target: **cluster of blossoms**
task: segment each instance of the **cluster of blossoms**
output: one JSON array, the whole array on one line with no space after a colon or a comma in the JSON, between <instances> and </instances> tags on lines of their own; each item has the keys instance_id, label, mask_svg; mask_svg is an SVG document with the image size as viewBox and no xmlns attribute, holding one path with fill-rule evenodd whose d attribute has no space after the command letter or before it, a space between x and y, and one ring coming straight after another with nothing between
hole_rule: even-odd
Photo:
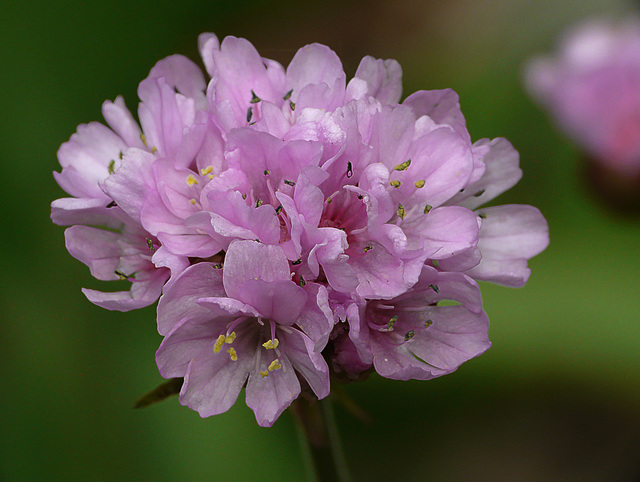
<instances>
[{"instance_id":1,"label":"cluster of blossoms","mask_svg":"<svg viewBox=\"0 0 640 482\"><path fill-rule=\"evenodd\" d=\"M555 57L539 57L529 63L526 74L527 87L532 96L548 109L560 127L597 162L608 167L624 176L640 176L640 19L630 19L622 22L601 19L589 21L570 30L565 36Z\"/></svg>"},{"instance_id":2,"label":"cluster of blossoms","mask_svg":"<svg viewBox=\"0 0 640 482\"><path fill-rule=\"evenodd\" d=\"M72 196L52 202L52 221L69 227L65 233L67 249L101 280L130 280L131 291L108 293L83 290L90 301L104 308L123 311L150 305L160 297L157 313L158 331L165 337L156 354L160 373L166 378L185 377L179 400L205 417L225 412L243 389L260 425L269 426L302 391L322 399L330 393L330 379L356 379L373 370L387 378L424 380L446 374L489 348L487 319L476 280L486 280L510 286L522 286L530 274L526 261L548 246L547 224L537 209L522 204L475 209L515 184L521 176L517 153L505 139L471 141L454 91L419 91L401 102L401 70L398 62L365 57L348 84L339 58L327 47L313 43L299 50L287 68L263 57L244 39L203 34L198 41L210 83L192 61L177 55L159 61L139 87L139 126L120 98L102 105L108 127L98 123L83 125L57 152L63 171L54 175L62 188Z\"/></svg>"}]
</instances>

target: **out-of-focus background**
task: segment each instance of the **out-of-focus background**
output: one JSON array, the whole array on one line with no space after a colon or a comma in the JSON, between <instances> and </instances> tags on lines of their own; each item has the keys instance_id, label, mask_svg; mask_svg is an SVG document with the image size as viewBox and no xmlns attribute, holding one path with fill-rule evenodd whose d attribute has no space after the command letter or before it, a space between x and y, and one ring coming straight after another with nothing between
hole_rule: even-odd
<instances>
[{"instance_id":1,"label":"out-of-focus background","mask_svg":"<svg viewBox=\"0 0 640 482\"><path fill-rule=\"evenodd\" d=\"M633 11L633 3L608 0L455 0L431 2L373 0L309 2L187 0L176 2L153 0L94 2L71 0L48 2L7 0L3 2L0 53L1 288L0 299L0 481L61 480L300 480L304 475L292 418L286 412L272 429L259 428L242 399L225 415L203 419L173 399L141 411L131 410L132 401L161 382L153 357L161 338L155 330L154 308L124 314L105 311L87 302L79 288L102 286L64 249L63 228L49 222L49 202L64 195L50 174L59 169L55 151L82 123L101 119L100 104L121 94L135 111L137 86L158 59L179 52L199 62L195 40L202 31L247 37L263 55L287 64L299 46L316 41L333 47L351 77L363 55L397 59L403 67L405 95L420 89L453 88L458 92L472 138L505 136L520 150L524 179L496 203L530 203L540 208L550 223L551 246L530 263L533 274L526 288L515 290L486 284L482 287L493 346L485 355L462 366L457 373L428 382L395 382L373 376L344 390L372 419L367 424L336 406L346 454L356 481L486 480L627 481L640 479L640 222L605 209L581 182L578 150L550 125L546 114L531 102L522 89L522 65L532 54L551 51L560 33L576 21L596 15L623 16Z\"/></svg>"}]
</instances>

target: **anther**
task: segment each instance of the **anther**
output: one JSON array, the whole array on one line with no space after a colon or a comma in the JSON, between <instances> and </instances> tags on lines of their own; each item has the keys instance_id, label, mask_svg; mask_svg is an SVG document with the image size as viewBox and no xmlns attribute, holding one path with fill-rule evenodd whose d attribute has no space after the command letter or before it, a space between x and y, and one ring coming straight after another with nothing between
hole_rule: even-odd
<instances>
[{"instance_id":1,"label":"anther","mask_svg":"<svg viewBox=\"0 0 640 482\"><path fill-rule=\"evenodd\" d=\"M270 170L266 169L263 172L264 175L266 176L270 174L271 173Z\"/></svg>"},{"instance_id":2,"label":"anther","mask_svg":"<svg viewBox=\"0 0 640 482\"><path fill-rule=\"evenodd\" d=\"M234 348L231 347L226 350L226 352L230 355L230 359L235 362L238 359L236 351Z\"/></svg>"},{"instance_id":3,"label":"anther","mask_svg":"<svg viewBox=\"0 0 640 482\"><path fill-rule=\"evenodd\" d=\"M279 345L279 340L276 338L272 339L271 339L261 345L266 349L274 349L278 347Z\"/></svg>"},{"instance_id":4,"label":"anther","mask_svg":"<svg viewBox=\"0 0 640 482\"><path fill-rule=\"evenodd\" d=\"M213 265L213 268L216 269L222 269L223 267L224 266L220 263L217 263Z\"/></svg>"},{"instance_id":5,"label":"anther","mask_svg":"<svg viewBox=\"0 0 640 482\"><path fill-rule=\"evenodd\" d=\"M224 344L226 339L225 335L219 335L219 336L216 341L213 348L214 353L219 353L221 350Z\"/></svg>"},{"instance_id":6,"label":"anther","mask_svg":"<svg viewBox=\"0 0 640 482\"><path fill-rule=\"evenodd\" d=\"M429 288L433 290L435 293L439 293L439 287L435 284L429 284Z\"/></svg>"},{"instance_id":7,"label":"anther","mask_svg":"<svg viewBox=\"0 0 640 482\"><path fill-rule=\"evenodd\" d=\"M288 100L291 96L293 92L293 89L292 89L286 93L283 97L283 100Z\"/></svg>"},{"instance_id":8,"label":"anther","mask_svg":"<svg viewBox=\"0 0 640 482\"><path fill-rule=\"evenodd\" d=\"M248 124L251 120L253 113L252 109L250 106L247 111L246 117L246 121Z\"/></svg>"},{"instance_id":9,"label":"anther","mask_svg":"<svg viewBox=\"0 0 640 482\"><path fill-rule=\"evenodd\" d=\"M487 217L485 213L478 213L478 216L482 219L486 219L486 217Z\"/></svg>"},{"instance_id":10,"label":"anther","mask_svg":"<svg viewBox=\"0 0 640 482\"><path fill-rule=\"evenodd\" d=\"M141 133L140 136L140 138L144 145L147 146L146 138L144 133Z\"/></svg>"},{"instance_id":11,"label":"anther","mask_svg":"<svg viewBox=\"0 0 640 482\"><path fill-rule=\"evenodd\" d=\"M425 180L419 180L415 182L416 189L417 188L423 188L425 185Z\"/></svg>"},{"instance_id":12,"label":"anther","mask_svg":"<svg viewBox=\"0 0 640 482\"><path fill-rule=\"evenodd\" d=\"M407 169L410 165L411 163L411 159L408 160L395 166L394 169L394 170L399 171L403 171Z\"/></svg>"},{"instance_id":13,"label":"anther","mask_svg":"<svg viewBox=\"0 0 640 482\"><path fill-rule=\"evenodd\" d=\"M118 204L114 201L112 201L108 204L107 204L106 208L110 208L118 206L116 205Z\"/></svg>"},{"instance_id":14,"label":"anther","mask_svg":"<svg viewBox=\"0 0 640 482\"><path fill-rule=\"evenodd\" d=\"M373 247L373 246L369 244L365 246L363 250L364 250L365 254L366 253L374 248Z\"/></svg>"},{"instance_id":15,"label":"anther","mask_svg":"<svg viewBox=\"0 0 640 482\"><path fill-rule=\"evenodd\" d=\"M387 331L393 331L394 326L398 319L398 316L396 315L392 316L387 324Z\"/></svg>"},{"instance_id":16,"label":"anther","mask_svg":"<svg viewBox=\"0 0 640 482\"><path fill-rule=\"evenodd\" d=\"M192 200L191 198L189 202L191 203L189 204L196 205L196 200L192 198Z\"/></svg>"},{"instance_id":17,"label":"anther","mask_svg":"<svg viewBox=\"0 0 640 482\"><path fill-rule=\"evenodd\" d=\"M278 359L274 359L268 367L268 371L274 371L282 368L282 365L280 364Z\"/></svg>"},{"instance_id":18,"label":"anther","mask_svg":"<svg viewBox=\"0 0 640 482\"><path fill-rule=\"evenodd\" d=\"M202 176L212 173L214 169L213 166L209 166L205 168L200 170L200 172Z\"/></svg>"},{"instance_id":19,"label":"anther","mask_svg":"<svg viewBox=\"0 0 640 482\"><path fill-rule=\"evenodd\" d=\"M306 282L303 276L301 274L299 277L299 283L301 287L304 287L306 284Z\"/></svg>"},{"instance_id":20,"label":"anther","mask_svg":"<svg viewBox=\"0 0 640 482\"><path fill-rule=\"evenodd\" d=\"M289 104L292 111L295 111L295 103L291 101L289 101Z\"/></svg>"},{"instance_id":21,"label":"anther","mask_svg":"<svg viewBox=\"0 0 640 482\"><path fill-rule=\"evenodd\" d=\"M428 214L431 211L432 207L432 206L427 204L424 209L424 214Z\"/></svg>"},{"instance_id":22,"label":"anther","mask_svg":"<svg viewBox=\"0 0 640 482\"><path fill-rule=\"evenodd\" d=\"M283 210L283 207L284 206L280 205L276 207L275 211L278 216Z\"/></svg>"},{"instance_id":23,"label":"anther","mask_svg":"<svg viewBox=\"0 0 640 482\"><path fill-rule=\"evenodd\" d=\"M112 160L109 162L108 169L109 174L115 174L115 160Z\"/></svg>"},{"instance_id":24,"label":"anther","mask_svg":"<svg viewBox=\"0 0 640 482\"><path fill-rule=\"evenodd\" d=\"M148 238L146 238L146 242L148 247L151 252L155 251L155 247L154 247L152 239Z\"/></svg>"},{"instance_id":25,"label":"anther","mask_svg":"<svg viewBox=\"0 0 640 482\"><path fill-rule=\"evenodd\" d=\"M235 332L231 332L230 334L225 337L225 343L230 344L234 343L233 342L236 338L236 334Z\"/></svg>"},{"instance_id":26,"label":"anther","mask_svg":"<svg viewBox=\"0 0 640 482\"><path fill-rule=\"evenodd\" d=\"M256 203L255 207L257 208L263 205L263 202L259 197L256 202Z\"/></svg>"},{"instance_id":27,"label":"anther","mask_svg":"<svg viewBox=\"0 0 640 482\"><path fill-rule=\"evenodd\" d=\"M351 178L353 175L353 167L351 162L349 160L347 163L347 169L346 176L347 178Z\"/></svg>"},{"instance_id":28,"label":"anther","mask_svg":"<svg viewBox=\"0 0 640 482\"><path fill-rule=\"evenodd\" d=\"M296 260L291 262L292 265L298 265L302 263L301 257Z\"/></svg>"},{"instance_id":29,"label":"anther","mask_svg":"<svg viewBox=\"0 0 640 482\"><path fill-rule=\"evenodd\" d=\"M156 154L154 153L158 152L158 150L156 146L152 146L151 151L152 154Z\"/></svg>"},{"instance_id":30,"label":"anther","mask_svg":"<svg viewBox=\"0 0 640 482\"><path fill-rule=\"evenodd\" d=\"M405 209L404 208L402 204L399 204L398 206L397 215L402 219L404 219L406 215Z\"/></svg>"},{"instance_id":31,"label":"anther","mask_svg":"<svg viewBox=\"0 0 640 482\"><path fill-rule=\"evenodd\" d=\"M199 183L198 182L197 179L191 174L189 174L186 181L189 186L192 186Z\"/></svg>"},{"instance_id":32,"label":"anther","mask_svg":"<svg viewBox=\"0 0 640 482\"><path fill-rule=\"evenodd\" d=\"M262 379L263 378L268 377L269 373L266 369L265 371L261 371L259 372Z\"/></svg>"},{"instance_id":33,"label":"anther","mask_svg":"<svg viewBox=\"0 0 640 482\"><path fill-rule=\"evenodd\" d=\"M132 275L128 276L121 271L117 270L114 271L114 272L120 279L121 280L125 281L129 279L135 277Z\"/></svg>"},{"instance_id":34,"label":"anther","mask_svg":"<svg viewBox=\"0 0 640 482\"><path fill-rule=\"evenodd\" d=\"M425 328L429 328L432 324L433 326L433 321L429 319L430 320L426 320L424 324Z\"/></svg>"},{"instance_id":35,"label":"anther","mask_svg":"<svg viewBox=\"0 0 640 482\"><path fill-rule=\"evenodd\" d=\"M254 91L252 90L251 89L252 98L250 101L251 104L254 104L260 102L262 99L256 95Z\"/></svg>"},{"instance_id":36,"label":"anther","mask_svg":"<svg viewBox=\"0 0 640 482\"><path fill-rule=\"evenodd\" d=\"M393 180L389 183L392 187L397 188L399 188L401 185L402 184L401 181L397 180Z\"/></svg>"},{"instance_id":37,"label":"anther","mask_svg":"<svg viewBox=\"0 0 640 482\"><path fill-rule=\"evenodd\" d=\"M295 187L295 183L294 181L286 180L285 178L284 182L285 184L293 187L294 185Z\"/></svg>"},{"instance_id":38,"label":"anther","mask_svg":"<svg viewBox=\"0 0 640 482\"><path fill-rule=\"evenodd\" d=\"M411 339L415 336L415 332L413 329L405 334L405 341L409 341Z\"/></svg>"}]
</instances>

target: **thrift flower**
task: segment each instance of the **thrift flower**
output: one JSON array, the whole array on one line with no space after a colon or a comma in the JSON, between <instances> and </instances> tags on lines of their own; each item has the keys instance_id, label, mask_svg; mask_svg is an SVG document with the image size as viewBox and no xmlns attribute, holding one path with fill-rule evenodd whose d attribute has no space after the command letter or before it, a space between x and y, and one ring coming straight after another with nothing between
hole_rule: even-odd
<instances>
[{"instance_id":1,"label":"thrift flower","mask_svg":"<svg viewBox=\"0 0 640 482\"><path fill-rule=\"evenodd\" d=\"M314 44L300 48L287 67L261 56L247 40L204 33L199 40L200 52L210 80L205 88L204 77L189 60L176 56L160 61L140 86L139 128L119 98L104 115L111 129L96 123L80 128L59 155L64 171L55 177L73 198L53 202L52 217L58 224L71 224L66 239L70 253L87 264L98 279L110 279L122 272L134 282L130 293L102 296L101 306L124 310L153 302L162 290L158 308L158 331L165 337L157 353L157 364L164 378L185 377L179 400L205 417L227 411L243 389L260 425L270 426L301 393L321 399L329 394L331 381L360 379L373 371L393 379L428 379L451 372L489 347L487 319L476 279L522 287L530 275L527 261L548 246L547 224L537 208L518 205L481 207L521 179L518 154L506 139L471 141L455 91L419 91L401 102L401 68L397 62L366 57L348 82L338 56L326 46ZM85 292L96 303L94 291Z\"/></svg>"},{"instance_id":2,"label":"thrift flower","mask_svg":"<svg viewBox=\"0 0 640 482\"><path fill-rule=\"evenodd\" d=\"M224 270L205 262L195 264L182 273L165 293L159 306L160 328L163 332L171 327L157 353L158 366L164 377L186 377L180 396L181 402L196 410L204 417L225 412L234 402L246 382L246 402L254 410L259 425L270 425L299 394L302 388L297 373L319 399L329 395L329 374L327 364L317 348L323 348L333 325L326 288L316 283L308 283L302 288L290 279L289 264L282 248L244 240L232 242L226 254ZM163 316L170 305L171 316Z\"/></svg>"}]
</instances>

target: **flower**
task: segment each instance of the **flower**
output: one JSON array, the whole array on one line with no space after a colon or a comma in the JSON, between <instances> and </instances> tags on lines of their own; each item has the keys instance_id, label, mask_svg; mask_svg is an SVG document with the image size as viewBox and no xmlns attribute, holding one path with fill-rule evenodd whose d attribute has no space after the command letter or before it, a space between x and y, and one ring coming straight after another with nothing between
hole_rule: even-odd
<instances>
[{"instance_id":1,"label":"flower","mask_svg":"<svg viewBox=\"0 0 640 482\"><path fill-rule=\"evenodd\" d=\"M530 94L547 109L560 127L564 131L597 162L610 168L624 176L640 176L640 20L631 18L617 23L611 20L599 19L588 21L573 28L566 33L555 56L534 58L527 67L526 82Z\"/></svg>"},{"instance_id":2,"label":"flower","mask_svg":"<svg viewBox=\"0 0 640 482\"><path fill-rule=\"evenodd\" d=\"M165 292L159 307L159 328L166 336L157 353L158 366L164 377L186 377L180 396L181 402L198 411L203 417L224 412L232 405L245 383L247 403L255 412L259 425L270 425L299 394L301 389L296 372L320 399L329 394L329 372L325 360L315 348L319 344L323 347L333 326L326 288L318 283L307 283L303 288L291 280L288 260L282 247L244 240L231 242L225 257L224 270L205 262L196 264L185 270Z\"/></svg>"},{"instance_id":3,"label":"flower","mask_svg":"<svg viewBox=\"0 0 640 482\"><path fill-rule=\"evenodd\" d=\"M163 155L170 155L176 164L190 162L195 154L192 145L199 147L198 139L204 132L199 127L199 119L207 115L199 109L204 106L204 77L197 66L183 56L173 56L159 62L139 87L141 129L126 106L122 97L103 103L102 111L109 127L95 122L79 126L77 132L58 150L58 158L63 169L61 173L54 172L55 181L72 197L53 200L51 217L54 223L62 225L76 225L66 231L67 248L73 256L87 264L96 278L103 280L130 280L132 284L130 292L102 293L93 290L83 290L91 302L108 309L125 311L150 305L158 299L172 269L179 272L188 266L188 259L169 252L140 223L140 208L152 181L149 166ZM106 227L117 232L105 232L88 226Z\"/></svg>"},{"instance_id":4,"label":"flower","mask_svg":"<svg viewBox=\"0 0 640 482\"><path fill-rule=\"evenodd\" d=\"M52 218L60 224L73 224L67 235L69 252L90 266L95 277L106 279L132 271L149 285L143 296L135 283L130 294L103 295L102 307L126 309L125 295L139 304L152 302L163 289L158 306L158 331L165 337L155 357L163 377L185 377L179 401L206 416L222 413L234 403L243 387L259 424L269 427L299 394L321 398L329 394L331 381L362 378L372 371L393 379L427 379L449 373L490 347L487 320L476 279L522 287L531 275L526 261L548 246L548 226L537 208L519 205L481 207L521 179L518 154L506 139L471 141L455 91L419 91L401 101L401 69L398 62L365 57L348 83L338 56L326 46L314 44L299 49L286 69L275 61L262 58L248 40L204 34L199 39L200 50L210 81L207 86L191 62L177 55L159 62L139 88L143 144L129 112L119 108L120 124L104 114L112 130L94 123L94 142L78 142L83 126L66 146L79 145L72 163L63 154L58 181L75 198L54 201ZM95 174L82 160L91 153Z\"/></svg>"}]
</instances>

